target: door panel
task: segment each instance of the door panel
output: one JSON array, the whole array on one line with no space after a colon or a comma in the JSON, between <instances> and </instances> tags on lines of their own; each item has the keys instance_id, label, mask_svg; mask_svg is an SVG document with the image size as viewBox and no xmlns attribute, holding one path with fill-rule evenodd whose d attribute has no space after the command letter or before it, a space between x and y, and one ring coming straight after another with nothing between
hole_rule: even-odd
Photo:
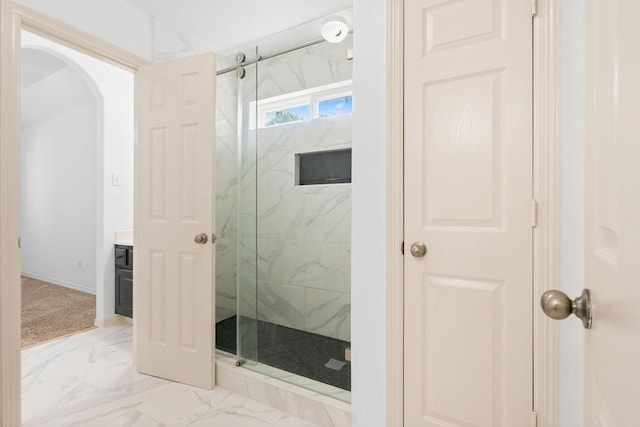
<instances>
[{"instance_id":1,"label":"door panel","mask_svg":"<svg viewBox=\"0 0 640 427\"><path fill-rule=\"evenodd\" d=\"M422 163L424 170L423 205L422 210L425 214L422 226L433 228L440 226L465 227L500 227L502 200L501 176L502 146L499 136L500 126L500 99L499 94L502 81L500 71L492 71L478 75L465 75L445 80L425 84L422 98L424 105L424 159Z\"/></svg>"},{"instance_id":2,"label":"door panel","mask_svg":"<svg viewBox=\"0 0 640 427\"><path fill-rule=\"evenodd\" d=\"M206 54L142 67L136 75L136 99L138 136L136 150L136 196L134 290L136 340L138 371L145 373L211 389L214 384L214 266L212 241L198 245L193 238L202 232L211 237L214 228L215 106L215 61L212 55Z\"/></svg>"},{"instance_id":3,"label":"door panel","mask_svg":"<svg viewBox=\"0 0 640 427\"><path fill-rule=\"evenodd\" d=\"M640 413L637 407L640 400L640 288L637 282L640 275L640 151L638 140L640 129L638 100L640 96L640 82L638 78L640 59L637 43L640 38L640 28L637 22L640 6L637 2L614 0L587 1L587 64L586 119L587 126L585 208L585 287L591 289L594 308L592 329L585 333L585 425L599 427L640 425Z\"/></svg>"},{"instance_id":4,"label":"door panel","mask_svg":"<svg viewBox=\"0 0 640 427\"><path fill-rule=\"evenodd\" d=\"M501 415L494 413L497 406L496 397L504 392L502 382L506 376L501 359L507 347L505 340L504 285L483 280L472 280L449 277L426 276L423 284L422 299L422 317L425 351L422 371L423 403L423 416L470 425L492 426ZM474 319L471 325L462 313L474 313Z\"/></svg>"},{"instance_id":5,"label":"door panel","mask_svg":"<svg viewBox=\"0 0 640 427\"><path fill-rule=\"evenodd\" d=\"M528 2L406 0L405 5L405 244L407 248L414 242L425 242L429 252L419 259L405 252L405 424L409 426L504 426L529 425L532 407L532 244L531 214L532 180L532 109L531 16Z\"/></svg>"}]
</instances>

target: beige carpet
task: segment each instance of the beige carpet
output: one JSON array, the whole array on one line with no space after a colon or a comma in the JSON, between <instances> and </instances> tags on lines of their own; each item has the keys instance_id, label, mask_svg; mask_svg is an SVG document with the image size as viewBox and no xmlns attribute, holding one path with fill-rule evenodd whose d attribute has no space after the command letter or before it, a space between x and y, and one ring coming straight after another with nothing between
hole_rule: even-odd
<instances>
[{"instance_id":1,"label":"beige carpet","mask_svg":"<svg viewBox=\"0 0 640 427\"><path fill-rule=\"evenodd\" d=\"M76 333L93 328L95 319L96 296L27 277L22 277L22 348L31 346L60 337Z\"/></svg>"}]
</instances>

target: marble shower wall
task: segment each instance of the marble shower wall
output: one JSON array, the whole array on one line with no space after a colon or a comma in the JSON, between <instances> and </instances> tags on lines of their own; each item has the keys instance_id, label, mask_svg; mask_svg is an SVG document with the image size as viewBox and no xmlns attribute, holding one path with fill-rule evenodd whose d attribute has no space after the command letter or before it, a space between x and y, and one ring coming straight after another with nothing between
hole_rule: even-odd
<instances>
[{"instance_id":1,"label":"marble shower wall","mask_svg":"<svg viewBox=\"0 0 640 427\"><path fill-rule=\"evenodd\" d=\"M257 219L258 278L257 297L259 319L339 339L350 340L350 318L351 184L339 184L300 186L295 185L295 154L351 147L351 114L264 128L257 131ZM323 43L273 58L258 64L257 99L263 99L352 79L352 62L346 59L346 49L352 47L351 37L338 45Z\"/></svg>"},{"instance_id":2,"label":"marble shower wall","mask_svg":"<svg viewBox=\"0 0 640 427\"><path fill-rule=\"evenodd\" d=\"M240 315L263 320L344 340L350 340L350 258L351 184L295 186L295 153L321 151L351 147L351 115L330 117L254 130L249 124L249 110L255 107L254 101L352 79L352 63L346 59L346 50L352 46L350 37L346 42L336 45L324 43L276 57L247 68L247 75L239 82L232 72L218 79L218 138L217 227L224 243L217 250L217 310L233 315L236 310L235 297L240 299ZM237 144L237 92L242 93L242 142L238 151ZM240 283L237 292L233 287L238 278ZM238 155L242 161L238 175ZM232 253L239 250L237 259Z\"/></svg>"},{"instance_id":3,"label":"marble shower wall","mask_svg":"<svg viewBox=\"0 0 640 427\"><path fill-rule=\"evenodd\" d=\"M304 186L295 185L297 153L351 147L351 114L265 128L258 131L257 246L259 255L257 298L259 319L323 335L346 340L350 340L350 246L351 224L351 184L308 185Z\"/></svg>"}]
</instances>

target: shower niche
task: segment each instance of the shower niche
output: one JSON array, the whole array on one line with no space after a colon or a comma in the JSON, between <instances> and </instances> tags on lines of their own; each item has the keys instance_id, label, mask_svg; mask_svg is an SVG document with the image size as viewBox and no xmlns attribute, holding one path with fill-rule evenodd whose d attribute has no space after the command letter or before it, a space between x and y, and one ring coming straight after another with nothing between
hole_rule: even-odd
<instances>
[{"instance_id":1,"label":"shower niche","mask_svg":"<svg viewBox=\"0 0 640 427\"><path fill-rule=\"evenodd\" d=\"M300 153L295 155L296 185L324 185L346 183L351 183L351 149L344 149L316 152Z\"/></svg>"},{"instance_id":2,"label":"shower niche","mask_svg":"<svg viewBox=\"0 0 640 427\"><path fill-rule=\"evenodd\" d=\"M345 53L353 46L350 36L340 43L317 42L282 54L268 54L260 49L221 59L217 81L217 105L216 226L218 237L216 246L216 350L232 354L242 366L346 401L350 400L351 366L346 356L350 347L351 163L352 64Z\"/></svg>"}]
</instances>

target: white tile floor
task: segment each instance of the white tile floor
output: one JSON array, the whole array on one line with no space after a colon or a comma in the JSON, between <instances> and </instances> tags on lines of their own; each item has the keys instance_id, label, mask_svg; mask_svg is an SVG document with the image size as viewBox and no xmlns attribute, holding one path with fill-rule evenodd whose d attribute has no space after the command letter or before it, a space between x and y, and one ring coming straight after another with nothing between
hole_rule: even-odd
<instances>
[{"instance_id":1,"label":"white tile floor","mask_svg":"<svg viewBox=\"0 0 640 427\"><path fill-rule=\"evenodd\" d=\"M264 427L268 426L285 427L311 427L315 425L221 388L209 391L136 373L132 360L132 332L130 326L113 326L90 331L27 349L22 352L22 412L23 426L91 426L163 426Z\"/></svg>"}]
</instances>

